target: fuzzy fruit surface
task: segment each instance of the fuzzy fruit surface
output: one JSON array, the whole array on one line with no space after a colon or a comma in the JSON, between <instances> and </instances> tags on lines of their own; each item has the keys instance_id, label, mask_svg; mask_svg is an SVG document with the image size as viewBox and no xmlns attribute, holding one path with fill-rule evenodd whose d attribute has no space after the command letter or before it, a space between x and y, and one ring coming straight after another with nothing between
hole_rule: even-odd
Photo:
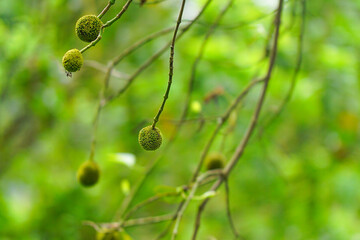
<instances>
[{"instance_id":1,"label":"fuzzy fruit surface","mask_svg":"<svg viewBox=\"0 0 360 240\"><path fill-rule=\"evenodd\" d=\"M81 68L83 64L83 58L81 52L77 49L71 49L65 53L62 59L62 64L66 71L71 72L75 72L81 69Z\"/></svg>"},{"instance_id":2,"label":"fuzzy fruit surface","mask_svg":"<svg viewBox=\"0 0 360 240\"><path fill-rule=\"evenodd\" d=\"M91 161L85 161L79 168L77 174L77 178L78 180L83 186L88 187L92 186L97 183L98 179L99 179L100 171L98 166L95 162Z\"/></svg>"},{"instance_id":3,"label":"fuzzy fruit surface","mask_svg":"<svg viewBox=\"0 0 360 240\"><path fill-rule=\"evenodd\" d=\"M82 17L76 22L75 30L76 34L82 41L89 42L94 41L98 36L101 28L103 24L102 22L97 16L93 15L86 15Z\"/></svg>"},{"instance_id":4,"label":"fuzzy fruit surface","mask_svg":"<svg viewBox=\"0 0 360 240\"><path fill-rule=\"evenodd\" d=\"M149 151L153 151L157 149L161 146L162 142L162 136L160 131L156 126L153 130L152 126L147 126L140 130L138 139L140 144L145 150Z\"/></svg>"},{"instance_id":5,"label":"fuzzy fruit surface","mask_svg":"<svg viewBox=\"0 0 360 240\"><path fill-rule=\"evenodd\" d=\"M225 156L220 153L212 153L207 157L205 165L207 170L223 169L222 168L224 167L225 163Z\"/></svg>"}]
</instances>

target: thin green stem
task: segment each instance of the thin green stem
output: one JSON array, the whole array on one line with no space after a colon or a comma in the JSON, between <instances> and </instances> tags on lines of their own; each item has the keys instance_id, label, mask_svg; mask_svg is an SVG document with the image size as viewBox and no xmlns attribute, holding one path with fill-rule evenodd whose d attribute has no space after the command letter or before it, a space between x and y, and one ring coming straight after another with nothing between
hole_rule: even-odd
<instances>
[{"instance_id":1,"label":"thin green stem","mask_svg":"<svg viewBox=\"0 0 360 240\"><path fill-rule=\"evenodd\" d=\"M109 1L107 5L106 6L98 16L99 19L101 19L107 12L110 8L115 2L116 1Z\"/></svg>"},{"instance_id":2,"label":"thin green stem","mask_svg":"<svg viewBox=\"0 0 360 240\"><path fill-rule=\"evenodd\" d=\"M129 6L132 2L134 0L127 0L127 1L120 12L112 19L106 22L103 26L105 28L106 28L110 26L119 19L121 18L121 16L125 13Z\"/></svg>"},{"instance_id":3,"label":"thin green stem","mask_svg":"<svg viewBox=\"0 0 360 240\"><path fill-rule=\"evenodd\" d=\"M101 27L99 34L95 40L91 42L86 46L82 49L81 48L80 52L83 53L89 49L94 46L101 40L103 32L104 27Z\"/></svg>"},{"instance_id":4,"label":"thin green stem","mask_svg":"<svg viewBox=\"0 0 360 240\"><path fill-rule=\"evenodd\" d=\"M154 121L152 125L153 130L154 129L164 108L166 101L168 98L172 83L173 75L173 71L174 65L173 67L174 62L175 44L177 37L178 30L181 23L182 18L184 10L186 0L182 0L182 2L177 21L172 40L170 47L169 69L169 73L168 84L164 97L163 101L157 114L154 119Z\"/></svg>"}]
</instances>

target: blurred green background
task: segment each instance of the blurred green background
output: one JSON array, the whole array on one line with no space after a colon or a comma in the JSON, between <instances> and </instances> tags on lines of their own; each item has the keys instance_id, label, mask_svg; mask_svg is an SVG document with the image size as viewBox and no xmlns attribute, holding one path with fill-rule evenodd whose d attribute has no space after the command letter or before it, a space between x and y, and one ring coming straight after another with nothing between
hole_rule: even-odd
<instances>
[{"instance_id":1,"label":"blurred green background","mask_svg":"<svg viewBox=\"0 0 360 240\"><path fill-rule=\"evenodd\" d=\"M168 51L137 78L125 94L103 109L99 125L95 158L102 171L100 182L93 188L83 189L76 180L76 169L89 155L93 119L105 73L95 66L104 66L134 42L156 31L174 25L180 1L170 0L141 7L135 2L121 19L105 31L102 39L97 46L84 53L85 66L71 78L66 78L60 59L67 50L86 46L74 35L75 20L86 14L98 14L108 2L91 0L0 0L0 239L91 239L82 225L82 221L108 222L112 220L124 197L144 172L144 168L157 153L143 151L137 141L138 131L151 122L159 107L167 84L168 64ZM303 62L292 99L278 118L267 127L261 137L255 132L244 155L229 178L231 207L238 231L247 239L331 239L360 240L360 167L359 163L360 45L360 0L307 1L306 29L304 37ZM189 117L196 120L186 122L173 146L165 154L135 200L137 202L170 188L186 184L195 168L202 150L216 125L217 119L255 74L263 74L268 62L263 58L267 35L272 23L277 0L238 0L231 8L210 40L198 69ZM166 144L183 107L191 66L206 31L226 2L214 0L199 22L176 44L174 79L171 94L159 123ZM277 62L260 120L260 126L275 113L288 91L296 62L296 55L301 19L301 5L299 0L289 0L285 2ZM222 151L229 159L240 140L249 122L260 91L260 85L252 90L216 139L211 151ZM233 239L225 210L224 191L222 187L206 209L198 239ZM172 37L168 34L146 45L125 59L116 69L122 74L131 74ZM154 239L168 224L153 225L130 228L126 230L133 239ZM181 223L179 239L189 239L193 229L195 212L199 201L193 200ZM142 209L135 217L153 216L173 212L176 206L170 202L161 202ZM189 20L196 15L205 0L188 1L183 18ZM124 2L119 0L102 20L108 20L119 12ZM124 85L124 79L112 77L110 87L114 91ZM216 98L205 101L217 89L223 89ZM134 166L123 161L130 157L136 160ZM197 120L201 115L207 120L203 126Z\"/></svg>"}]
</instances>

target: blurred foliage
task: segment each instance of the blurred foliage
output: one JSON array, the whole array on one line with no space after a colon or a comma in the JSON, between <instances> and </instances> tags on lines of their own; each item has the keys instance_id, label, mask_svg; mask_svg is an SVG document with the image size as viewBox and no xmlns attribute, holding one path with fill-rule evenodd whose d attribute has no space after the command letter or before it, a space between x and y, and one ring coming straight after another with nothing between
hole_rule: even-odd
<instances>
[{"instance_id":1,"label":"blurred foliage","mask_svg":"<svg viewBox=\"0 0 360 240\"><path fill-rule=\"evenodd\" d=\"M122 200L136 182L147 164L157 154L143 151L137 141L138 131L151 122L161 102L166 87L168 70L168 52L139 76L127 92L103 110L98 131L96 158L102 172L100 182L92 189L84 189L76 182L76 170L88 157L90 147L92 122L105 73L91 67L91 61L96 61L104 65L134 42L160 29L174 25L180 1L167 0L157 4L133 4L121 19L105 31L101 42L84 54L85 66L71 78L67 78L61 65L62 55L69 49L86 46L75 36L74 26L77 19L86 14L98 14L108 1L82 0L1 0L0 5L0 239L91 239L88 227L82 226L82 221L108 222L112 220ZM243 157L229 179L231 208L238 231L247 239L353 239L360 239L360 152L359 148L360 60L359 0L337 1L309 1L307 10L303 62L293 97L279 117L266 128L262 136L254 135ZM263 58L267 34L271 25L277 0L242 0L235 2L210 40L198 69L189 119L204 116L207 120L201 129L198 121L187 121L175 143L163 158L137 197L138 202L166 189L188 183L202 150L216 124L216 119L256 73L262 74L268 64ZM170 97L159 123L166 143L183 106L191 66L207 29L225 2L214 0L202 18L176 45L174 82ZM260 125L274 114L288 91L296 60L297 38L300 26L301 9L300 0L288 0L285 5L276 66L260 121ZM215 141L212 151L222 151L227 158L231 156L250 120L260 89L255 87ZM225 211L224 188L211 201L204 214L199 239L233 239ZM116 68L121 73L130 74L172 37L170 33L150 43L131 55ZM129 228L125 231L134 239L152 239L168 225L161 224ZM198 203L195 199L186 212L181 226L179 239L188 239L193 229L195 211ZM140 211L137 217L151 216L172 212L174 200L152 204ZM204 0L188 1L184 18L190 21L199 11ZM103 19L108 20L120 10L124 1L119 0ZM121 79L112 78L110 88L116 90L125 82ZM220 89L221 94L214 98L208 96Z\"/></svg>"}]
</instances>

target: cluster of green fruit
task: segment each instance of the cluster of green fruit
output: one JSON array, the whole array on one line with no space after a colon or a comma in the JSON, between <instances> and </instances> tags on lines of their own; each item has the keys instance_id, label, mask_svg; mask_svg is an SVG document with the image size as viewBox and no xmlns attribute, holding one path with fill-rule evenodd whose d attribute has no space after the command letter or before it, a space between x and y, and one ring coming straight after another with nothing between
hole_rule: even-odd
<instances>
[{"instance_id":1,"label":"cluster of green fruit","mask_svg":"<svg viewBox=\"0 0 360 240\"><path fill-rule=\"evenodd\" d=\"M97 39L100 33L103 23L97 16L93 15L85 15L79 19L76 23L75 28L75 32L78 37L83 41L87 42L91 42ZM139 136L139 143L145 150L149 151L153 151L157 149L161 146L162 142L162 138L160 130L157 127L147 126L140 131ZM96 184L98 180L100 175L100 171L98 165L92 160L88 160L81 165L78 170L77 174L77 178L80 183L84 186L88 187ZM71 49L65 53L62 59L62 64L66 71L70 73L75 72L80 70L83 64L83 57L81 51L77 49Z\"/></svg>"},{"instance_id":2,"label":"cluster of green fruit","mask_svg":"<svg viewBox=\"0 0 360 240\"><path fill-rule=\"evenodd\" d=\"M91 42L97 39L103 25L102 21L96 15L85 15L76 22L75 30L76 34L82 41ZM162 143L162 136L160 130L156 127L151 125L140 130L138 140L143 149L149 151L153 151L159 148ZM78 170L77 175L78 181L84 186L92 186L96 184L99 178L100 172L98 165L92 160L88 160L82 164ZM62 61L63 65L66 71L71 72L76 72L82 67L83 61L82 53L77 49L71 49L64 54ZM206 169L211 170L224 167L224 157L219 154L211 154L206 161Z\"/></svg>"},{"instance_id":3,"label":"cluster of green fruit","mask_svg":"<svg viewBox=\"0 0 360 240\"><path fill-rule=\"evenodd\" d=\"M102 21L98 17L94 15L85 15L79 19L76 23L75 30L76 34L82 41L89 42L96 40L100 32L103 25ZM71 49L64 54L62 61L63 66L67 72L75 72L80 70L83 64L83 60L82 53L77 49Z\"/></svg>"},{"instance_id":4,"label":"cluster of green fruit","mask_svg":"<svg viewBox=\"0 0 360 240\"><path fill-rule=\"evenodd\" d=\"M98 165L92 160L88 160L82 164L79 168L77 174L77 179L83 186L88 187L92 186L96 184L99 178L100 172ZM161 146L162 142L162 136L160 130L151 126L144 127L139 133L139 143L145 150L149 151L153 151L157 149Z\"/></svg>"}]
</instances>

